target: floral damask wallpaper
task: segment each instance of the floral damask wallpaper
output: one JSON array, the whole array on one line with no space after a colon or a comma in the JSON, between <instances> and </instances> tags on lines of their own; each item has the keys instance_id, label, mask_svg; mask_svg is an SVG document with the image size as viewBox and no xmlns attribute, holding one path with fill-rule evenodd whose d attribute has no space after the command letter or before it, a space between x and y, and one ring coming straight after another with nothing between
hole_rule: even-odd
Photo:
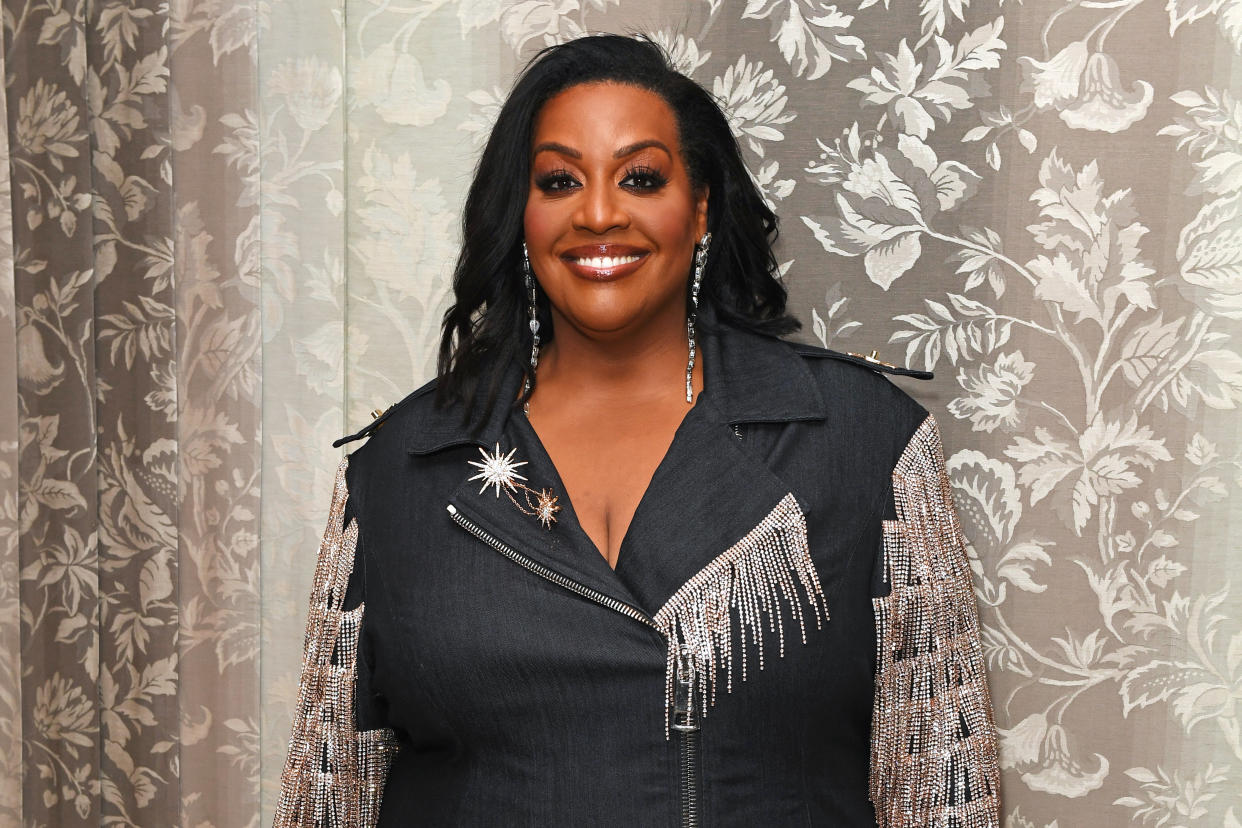
<instances>
[{"instance_id":1,"label":"floral damask wallpaper","mask_svg":"<svg viewBox=\"0 0 1242 828\"><path fill-rule=\"evenodd\" d=\"M296 690L306 598L337 453L329 442L429 378L471 166L514 73L538 47L589 31L647 31L724 104L755 178L783 220L779 256L805 340L936 371L935 381L904 385L939 417L957 500L971 546L1002 745L1006 826L1013 828L1089 825L1242 826L1242 586L1235 581L1242 461L1236 408L1242 400L1242 0L692 0L394 0L4 1L8 204L0 231L0 384L0 468L0 734L23 750L0 755L0 824L252 825L269 822Z\"/></svg>"}]
</instances>

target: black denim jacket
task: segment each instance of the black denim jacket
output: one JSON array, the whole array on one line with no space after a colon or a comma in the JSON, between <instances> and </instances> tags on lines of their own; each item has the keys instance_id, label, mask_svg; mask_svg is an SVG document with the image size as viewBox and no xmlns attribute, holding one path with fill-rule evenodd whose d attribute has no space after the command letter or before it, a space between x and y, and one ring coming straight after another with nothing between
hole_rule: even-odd
<instances>
[{"instance_id":1,"label":"black denim jacket","mask_svg":"<svg viewBox=\"0 0 1242 828\"><path fill-rule=\"evenodd\" d=\"M412 394L361 433L370 438L345 464L317 576L303 685L277 825L719 826L996 825L998 800L995 742L969 574L933 419L866 360L712 325L701 333L705 384L643 495L612 570L579 526L554 467L520 408L498 405L488 418L464 424L459 410L435 408L433 382ZM471 480L482 452L498 450L517 462L528 486L553 490L563 508L550 529L519 509L503 491ZM514 367L501 387L516 395L521 378ZM356 681L356 724L348 713Z\"/></svg>"}]
</instances>

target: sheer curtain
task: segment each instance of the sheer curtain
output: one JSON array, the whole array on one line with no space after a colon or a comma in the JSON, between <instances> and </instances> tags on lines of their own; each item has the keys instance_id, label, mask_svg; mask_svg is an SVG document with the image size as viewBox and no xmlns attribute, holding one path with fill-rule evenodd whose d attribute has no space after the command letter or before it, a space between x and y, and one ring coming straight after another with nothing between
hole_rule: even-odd
<instances>
[{"instance_id":1,"label":"sheer curtain","mask_svg":"<svg viewBox=\"0 0 1242 828\"><path fill-rule=\"evenodd\" d=\"M1242 275L1242 0L999 3L778 0L676 3L653 0L268 0L4 0L0 239L0 741L17 747L0 753L0 824L246 826L269 822L289 728L314 554L339 453L329 443L429 378L472 163L515 71L538 47L588 31L649 31L726 106L753 174L783 219L779 256L805 340L937 371L934 382L905 384L941 421L958 504L972 548L1003 751L1006 820L1016 828L1087 824L1238 824L1242 819L1242 608L1230 576L1239 528Z\"/></svg>"}]
</instances>

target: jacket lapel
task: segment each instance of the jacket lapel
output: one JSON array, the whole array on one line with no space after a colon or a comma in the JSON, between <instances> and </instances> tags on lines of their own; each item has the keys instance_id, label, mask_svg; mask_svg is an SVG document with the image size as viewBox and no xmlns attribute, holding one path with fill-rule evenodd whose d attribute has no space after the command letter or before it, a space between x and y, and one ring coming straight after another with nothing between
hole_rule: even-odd
<instances>
[{"instance_id":1,"label":"jacket lapel","mask_svg":"<svg viewBox=\"0 0 1242 828\"><path fill-rule=\"evenodd\" d=\"M682 585L759 525L791 492L805 511L807 503L761 459L748 452L732 427L746 423L823 419L824 413L817 386L800 357L781 341L731 329L711 326L703 334L705 389L679 430L640 503L620 551L616 572L651 614L657 612Z\"/></svg>"}]
</instances>

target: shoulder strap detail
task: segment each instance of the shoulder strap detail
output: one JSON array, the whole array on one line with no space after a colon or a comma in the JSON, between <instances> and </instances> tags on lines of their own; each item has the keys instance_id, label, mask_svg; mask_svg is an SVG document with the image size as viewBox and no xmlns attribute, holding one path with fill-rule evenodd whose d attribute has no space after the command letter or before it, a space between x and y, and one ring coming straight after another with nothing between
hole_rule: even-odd
<instances>
[{"instance_id":1,"label":"shoulder strap detail","mask_svg":"<svg viewBox=\"0 0 1242 828\"><path fill-rule=\"evenodd\" d=\"M346 457L337 469L327 528L318 553L305 636L304 661L288 754L282 777L274 828L372 828L377 822L384 783L397 746L394 734L388 728L357 732L355 712L358 642L365 604L344 612L342 608L353 565L358 535L356 519L343 525L347 500Z\"/></svg>"},{"instance_id":2,"label":"shoulder strap detail","mask_svg":"<svg viewBox=\"0 0 1242 828\"><path fill-rule=\"evenodd\" d=\"M339 438L332 443L333 448L338 448L344 445L369 436L375 431L380 428L397 407L396 403L382 411L378 409L372 412L373 421L356 432Z\"/></svg>"},{"instance_id":3,"label":"shoulder strap detail","mask_svg":"<svg viewBox=\"0 0 1242 828\"><path fill-rule=\"evenodd\" d=\"M883 523L884 573L892 588L888 596L873 599L877 636L877 672L872 726L871 795L880 828L953 825L962 828L997 828L999 824L999 774L996 731L985 673L978 620L964 538L953 504L939 432L930 414L914 433L893 472L892 481L897 519Z\"/></svg>"},{"instance_id":4,"label":"shoulder strap detail","mask_svg":"<svg viewBox=\"0 0 1242 828\"><path fill-rule=\"evenodd\" d=\"M879 372L922 380L930 380L934 378L934 372L900 366L879 359L878 352L874 351L869 355L850 352L844 353L822 348L796 343L795 348L802 356L829 358L857 365Z\"/></svg>"}]
</instances>

